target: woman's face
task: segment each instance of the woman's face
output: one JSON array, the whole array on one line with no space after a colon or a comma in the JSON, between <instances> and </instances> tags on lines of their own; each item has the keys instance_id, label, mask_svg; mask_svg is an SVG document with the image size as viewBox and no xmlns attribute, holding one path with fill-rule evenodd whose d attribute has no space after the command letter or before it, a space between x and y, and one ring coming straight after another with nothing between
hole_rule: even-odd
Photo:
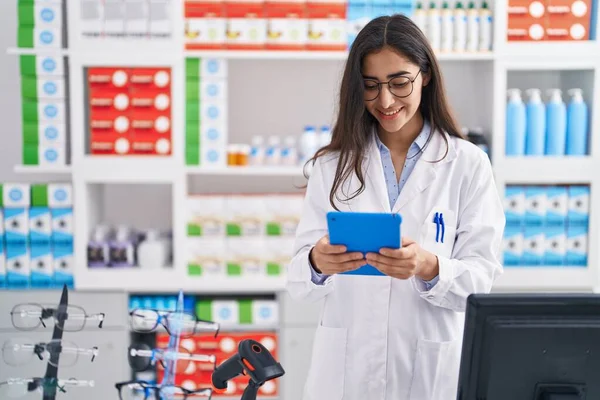
<instances>
[{"instance_id":1,"label":"woman's face","mask_svg":"<svg viewBox=\"0 0 600 400\"><path fill-rule=\"evenodd\" d=\"M420 105L423 86L427 84L427 77L420 71L418 66L399 53L388 48L385 48L378 52L367 55L363 61L362 72L364 82L365 104L368 111L377 119L384 130L388 132L397 132L410 121L418 110ZM379 81L379 88L376 86Z\"/></svg>"}]
</instances>

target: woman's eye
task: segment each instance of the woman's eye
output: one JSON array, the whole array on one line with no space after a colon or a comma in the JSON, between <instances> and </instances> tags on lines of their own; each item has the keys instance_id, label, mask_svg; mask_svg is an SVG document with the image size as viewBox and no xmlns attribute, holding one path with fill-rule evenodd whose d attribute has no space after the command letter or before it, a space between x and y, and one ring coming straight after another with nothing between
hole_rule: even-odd
<instances>
[{"instance_id":1,"label":"woman's eye","mask_svg":"<svg viewBox=\"0 0 600 400\"><path fill-rule=\"evenodd\" d=\"M401 88L407 85L407 82L394 82L392 83L393 87L397 88Z\"/></svg>"},{"instance_id":2,"label":"woman's eye","mask_svg":"<svg viewBox=\"0 0 600 400\"><path fill-rule=\"evenodd\" d=\"M365 83L365 89L368 90L375 90L377 89L377 85L372 83Z\"/></svg>"}]
</instances>

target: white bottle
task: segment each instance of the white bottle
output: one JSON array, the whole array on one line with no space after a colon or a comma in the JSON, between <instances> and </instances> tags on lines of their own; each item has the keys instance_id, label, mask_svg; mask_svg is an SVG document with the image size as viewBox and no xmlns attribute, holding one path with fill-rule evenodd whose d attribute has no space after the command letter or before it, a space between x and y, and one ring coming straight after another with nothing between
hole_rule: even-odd
<instances>
[{"instance_id":1,"label":"white bottle","mask_svg":"<svg viewBox=\"0 0 600 400\"><path fill-rule=\"evenodd\" d=\"M467 17L467 39L466 48L468 52L478 52L479 42L479 11L475 7L474 1L471 1L468 6Z\"/></svg>"},{"instance_id":2,"label":"white bottle","mask_svg":"<svg viewBox=\"0 0 600 400\"><path fill-rule=\"evenodd\" d=\"M430 42L432 49L436 52L440 51L441 45L441 15L439 11L436 7L435 2L431 2L430 7L428 11L427 26L427 36Z\"/></svg>"},{"instance_id":3,"label":"white bottle","mask_svg":"<svg viewBox=\"0 0 600 400\"><path fill-rule=\"evenodd\" d=\"M270 166L277 165L281 164L281 156L280 137L274 135L269 137L266 149L265 156L265 164Z\"/></svg>"},{"instance_id":4,"label":"white bottle","mask_svg":"<svg viewBox=\"0 0 600 400\"><path fill-rule=\"evenodd\" d=\"M321 148L326 146L330 144L332 136L330 126L326 125L323 125L320 129L319 138L319 142L318 147Z\"/></svg>"},{"instance_id":5,"label":"white bottle","mask_svg":"<svg viewBox=\"0 0 600 400\"><path fill-rule=\"evenodd\" d=\"M138 247L138 264L145 269L158 269L166 267L169 256L168 241L161 238L159 232L155 230L150 230L146 232L146 238Z\"/></svg>"},{"instance_id":6,"label":"white bottle","mask_svg":"<svg viewBox=\"0 0 600 400\"><path fill-rule=\"evenodd\" d=\"M284 141L284 145L281 152L281 164L289 166L294 166L298 165L298 160L299 158L296 143L296 138L292 136L287 136Z\"/></svg>"},{"instance_id":7,"label":"white bottle","mask_svg":"<svg viewBox=\"0 0 600 400\"><path fill-rule=\"evenodd\" d=\"M466 13L460 0L456 5L454 12L454 50L457 52L463 52L466 50L467 32L467 18Z\"/></svg>"},{"instance_id":8,"label":"white bottle","mask_svg":"<svg viewBox=\"0 0 600 400\"><path fill-rule=\"evenodd\" d=\"M441 20L441 51L447 53L452 52L453 48L453 33L454 27L453 22L454 18L453 13L449 6L448 1L444 1L442 5Z\"/></svg>"},{"instance_id":9,"label":"white bottle","mask_svg":"<svg viewBox=\"0 0 600 400\"><path fill-rule=\"evenodd\" d=\"M425 10L423 9L423 5L421 2L417 2L415 11L412 18L414 23L419 27L424 34L426 34L427 30L427 14Z\"/></svg>"},{"instance_id":10,"label":"white bottle","mask_svg":"<svg viewBox=\"0 0 600 400\"><path fill-rule=\"evenodd\" d=\"M479 11L479 21L480 25L479 30L479 51L486 52L491 51L492 43L492 14L486 1L483 1L481 7Z\"/></svg>"},{"instance_id":11,"label":"white bottle","mask_svg":"<svg viewBox=\"0 0 600 400\"><path fill-rule=\"evenodd\" d=\"M251 147L249 163L251 165L263 165L265 162L265 157L264 138L261 136L253 136L251 143Z\"/></svg>"},{"instance_id":12,"label":"white bottle","mask_svg":"<svg viewBox=\"0 0 600 400\"><path fill-rule=\"evenodd\" d=\"M319 141L315 127L311 126L306 126L302 135L301 140L300 146L301 158L302 163L304 163L313 157L317 149Z\"/></svg>"}]
</instances>

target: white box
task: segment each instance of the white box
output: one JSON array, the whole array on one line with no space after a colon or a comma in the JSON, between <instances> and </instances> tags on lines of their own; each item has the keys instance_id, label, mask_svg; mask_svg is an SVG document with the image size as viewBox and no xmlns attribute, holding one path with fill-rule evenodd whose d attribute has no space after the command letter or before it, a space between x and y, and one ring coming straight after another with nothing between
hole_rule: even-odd
<instances>
[{"instance_id":1,"label":"white box","mask_svg":"<svg viewBox=\"0 0 600 400\"><path fill-rule=\"evenodd\" d=\"M14 243L24 244L28 242L29 234L29 208L5 208L4 213L5 235L5 239L8 247L9 244Z\"/></svg>"},{"instance_id":2,"label":"white box","mask_svg":"<svg viewBox=\"0 0 600 400\"><path fill-rule=\"evenodd\" d=\"M125 31L127 35L139 36L146 35L149 30L149 17L150 12L147 0L124 0L125 14Z\"/></svg>"},{"instance_id":3,"label":"white box","mask_svg":"<svg viewBox=\"0 0 600 400\"><path fill-rule=\"evenodd\" d=\"M56 122L67 123L66 110L64 100L41 100L37 102L38 106L38 118L40 123L49 122L55 123Z\"/></svg>"},{"instance_id":4,"label":"white box","mask_svg":"<svg viewBox=\"0 0 600 400\"><path fill-rule=\"evenodd\" d=\"M348 38L347 35L347 23L345 19L339 18L326 18L322 19L316 18L308 20L308 45L311 47L317 47L326 49L346 47Z\"/></svg>"},{"instance_id":5,"label":"white box","mask_svg":"<svg viewBox=\"0 0 600 400\"><path fill-rule=\"evenodd\" d=\"M228 66L227 59L213 58L202 58L200 61L200 79L212 77L219 78L227 78L228 74Z\"/></svg>"},{"instance_id":6,"label":"white box","mask_svg":"<svg viewBox=\"0 0 600 400\"><path fill-rule=\"evenodd\" d=\"M30 248L30 275L31 285L35 287L39 285L43 286L53 280L54 274L54 262L52 254L52 249L49 242L45 244L33 244Z\"/></svg>"},{"instance_id":7,"label":"white box","mask_svg":"<svg viewBox=\"0 0 600 400\"><path fill-rule=\"evenodd\" d=\"M566 259L565 263L570 266L580 266L584 267L587 266L588 258L588 244L589 240L588 235L588 227L585 225L574 225L567 228L567 242Z\"/></svg>"},{"instance_id":8,"label":"white box","mask_svg":"<svg viewBox=\"0 0 600 400\"><path fill-rule=\"evenodd\" d=\"M521 264L527 266L541 265L542 263L545 252L545 237L543 228L540 226L530 225L532 226L525 226L524 233L523 258Z\"/></svg>"},{"instance_id":9,"label":"white box","mask_svg":"<svg viewBox=\"0 0 600 400\"><path fill-rule=\"evenodd\" d=\"M30 278L30 259L28 250L26 244L22 244L14 245L7 243L6 250L6 273L8 286L19 286L28 285Z\"/></svg>"},{"instance_id":10,"label":"white box","mask_svg":"<svg viewBox=\"0 0 600 400\"><path fill-rule=\"evenodd\" d=\"M545 252L543 260L543 265L548 266L557 266L564 265L566 254L567 241L566 232L566 228L563 224L562 226L547 226L545 229Z\"/></svg>"},{"instance_id":11,"label":"white box","mask_svg":"<svg viewBox=\"0 0 600 400\"><path fill-rule=\"evenodd\" d=\"M226 43L227 20L224 18L186 18L186 27L185 44L191 48L220 48Z\"/></svg>"},{"instance_id":12,"label":"white box","mask_svg":"<svg viewBox=\"0 0 600 400\"><path fill-rule=\"evenodd\" d=\"M547 188L546 195L546 223L553 225L564 225L566 222L569 206L567 187L561 186L552 186Z\"/></svg>"},{"instance_id":13,"label":"white box","mask_svg":"<svg viewBox=\"0 0 600 400\"><path fill-rule=\"evenodd\" d=\"M188 236L214 237L225 237L227 215L225 197L214 195L208 195L206 196L192 196L188 197L187 205L188 209Z\"/></svg>"},{"instance_id":14,"label":"white box","mask_svg":"<svg viewBox=\"0 0 600 400\"><path fill-rule=\"evenodd\" d=\"M41 55L36 55L36 75L39 77L44 77L48 76L57 77L65 77L64 59L61 57Z\"/></svg>"},{"instance_id":15,"label":"white box","mask_svg":"<svg viewBox=\"0 0 600 400\"><path fill-rule=\"evenodd\" d=\"M212 314L213 322L225 325L235 325L239 324L239 303L235 300L213 300L211 306L212 304Z\"/></svg>"},{"instance_id":16,"label":"white box","mask_svg":"<svg viewBox=\"0 0 600 400\"><path fill-rule=\"evenodd\" d=\"M65 84L64 78L60 77L39 77L37 80L37 96L39 100L59 100L64 101L66 93Z\"/></svg>"},{"instance_id":17,"label":"white box","mask_svg":"<svg viewBox=\"0 0 600 400\"><path fill-rule=\"evenodd\" d=\"M2 186L3 188L2 192L3 194L3 204L4 208L28 208L31 204L31 186L28 184L19 184L7 183ZM5 217L7 216L6 209L5 211Z\"/></svg>"},{"instance_id":18,"label":"white box","mask_svg":"<svg viewBox=\"0 0 600 400\"><path fill-rule=\"evenodd\" d=\"M502 246L503 260L503 266L515 266L520 265L523 255L524 239L522 229L518 226L508 225L505 229Z\"/></svg>"},{"instance_id":19,"label":"white box","mask_svg":"<svg viewBox=\"0 0 600 400\"><path fill-rule=\"evenodd\" d=\"M54 272L54 281L57 283L66 283L68 284L73 282L73 272L74 268L73 251L73 245L72 244L60 245L54 245L53 248Z\"/></svg>"},{"instance_id":20,"label":"white box","mask_svg":"<svg viewBox=\"0 0 600 400\"><path fill-rule=\"evenodd\" d=\"M200 77L200 102L218 100L226 100L228 96L227 78L208 78ZM224 102L226 107L226 101L222 101Z\"/></svg>"},{"instance_id":21,"label":"white box","mask_svg":"<svg viewBox=\"0 0 600 400\"><path fill-rule=\"evenodd\" d=\"M215 168L224 168L227 164L227 155L225 150L223 147L207 145L201 148L200 160L200 164L202 167Z\"/></svg>"},{"instance_id":22,"label":"white box","mask_svg":"<svg viewBox=\"0 0 600 400\"><path fill-rule=\"evenodd\" d=\"M51 208L52 226L52 239L53 243L72 243L74 230L73 225L73 208Z\"/></svg>"},{"instance_id":23,"label":"white box","mask_svg":"<svg viewBox=\"0 0 600 400\"><path fill-rule=\"evenodd\" d=\"M207 123L216 124L226 124L227 118L227 103L224 98L219 100L212 100L202 101L200 105L200 118L201 124Z\"/></svg>"},{"instance_id":24,"label":"white box","mask_svg":"<svg viewBox=\"0 0 600 400\"><path fill-rule=\"evenodd\" d=\"M282 49L286 50L301 47L307 44L308 40L308 29L309 24L308 19L298 18L272 18L268 20L267 45L272 49Z\"/></svg>"},{"instance_id":25,"label":"white box","mask_svg":"<svg viewBox=\"0 0 600 400\"><path fill-rule=\"evenodd\" d=\"M304 201L304 196L293 194L283 195L267 195L264 199L267 211L266 224L267 235L272 236L295 236L302 212Z\"/></svg>"},{"instance_id":26,"label":"white box","mask_svg":"<svg viewBox=\"0 0 600 400\"><path fill-rule=\"evenodd\" d=\"M227 264L227 270L228 276L234 277L251 278L263 278L267 276L267 272L264 253L264 242L262 238L255 238L251 239L245 238L237 238L231 237L227 239L227 250L226 254Z\"/></svg>"},{"instance_id":27,"label":"white box","mask_svg":"<svg viewBox=\"0 0 600 400\"><path fill-rule=\"evenodd\" d=\"M91 37L98 36L104 29L104 8L101 1L95 0L81 0L80 5L81 9L80 20L81 31L82 35Z\"/></svg>"},{"instance_id":28,"label":"white box","mask_svg":"<svg viewBox=\"0 0 600 400\"><path fill-rule=\"evenodd\" d=\"M125 29L125 3L121 0L105 0L103 12L104 24L103 32L109 36L120 36L124 35Z\"/></svg>"},{"instance_id":29,"label":"white box","mask_svg":"<svg viewBox=\"0 0 600 400\"><path fill-rule=\"evenodd\" d=\"M34 26L38 28L49 28L62 29L63 20L62 19L62 8L60 4L53 3L47 2L36 2L34 5Z\"/></svg>"},{"instance_id":30,"label":"white box","mask_svg":"<svg viewBox=\"0 0 600 400\"><path fill-rule=\"evenodd\" d=\"M507 186L505 189L505 195L503 201L507 225L519 225L523 223L525 215L526 204L525 197L525 188L520 186Z\"/></svg>"},{"instance_id":31,"label":"white box","mask_svg":"<svg viewBox=\"0 0 600 400\"><path fill-rule=\"evenodd\" d=\"M201 147L207 146L212 149L225 149L227 145L227 126L224 122L218 121L216 122L201 122L200 131L200 139Z\"/></svg>"},{"instance_id":32,"label":"white box","mask_svg":"<svg viewBox=\"0 0 600 400\"><path fill-rule=\"evenodd\" d=\"M588 225L589 221L590 199L590 186L570 186L568 190L569 194L569 200L568 221L569 225L577 224L578 225Z\"/></svg>"},{"instance_id":33,"label":"white box","mask_svg":"<svg viewBox=\"0 0 600 400\"><path fill-rule=\"evenodd\" d=\"M73 188L71 184L65 183L55 184L51 183L47 185L48 195L48 206L51 208L67 208L73 206Z\"/></svg>"},{"instance_id":34,"label":"white box","mask_svg":"<svg viewBox=\"0 0 600 400\"><path fill-rule=\"evenodd\" d=\"M222 278L226 278L226 249L224 240L219 238L214 239L210 238L192 239L188 238L188 254L187 258L188 268L188 275L192 276L196 276L202 279Z\"/></svg>"},{"instance_id":35,"label":"white box","mask_svg":"<svg viewBox=\"0 0 600 400\"><path fill-rule=\"evenodd\" d=\"M526 210L525 208L525 224L541 225L544 221L546 216L546 208L547 204L546 195L546 190L544 187L536 186L530 186L525 189Z\"/></svg>"},{"instance_id":36,"label":"white box","mask_svg":"<svg viewBox=\"0 0 600 400\"><path fill-rule=\"evenodd\" d=\"M65 144L58 144L54 145L40 145L38 149L38 165L43 166L62 166L66 164Z\"/></svg>"},{"instance_id":37,"label":"white box","mask_svg":"<svg viewBox=\"0 0 600 400\"><path fill-rule=\"evenodd\" d=\"M279 309L277 301L269 300L252 300L252 323L257 325L278 326L279 322Z\"/></svg>"},{"instance_id":38,"label":"white box","mask_svg":"<svg viewBox=\"0 0 600 400\"><path fill-rule=\"evenodd\" d=\"M152 36L169 36L172 34L171 13L170 11L173 4L168 0L149 0L149 31Z\"/></svg>"},{"instance_id":39,"label":"white box","mask_svg":"<svg viewBox=\"0 0 600 400\"><path fill-rule=\"evenodd\" d=\"M39 28L35 27L34 30L34 48L47 48L58 49L62 48L62 43L63 39L62 34L62 28Z\"/></svg>"},{"instance_id":40,"label":"white box","mask_svg":"<svg viewBox=\"0 0 600 400\"><path fill-rule=\"evenodd\" d=\"M47 122L38 124L38 131L39 145L41 146L54 147L52 146L64 147L66 143L66 125L64 122L50 123Z\"/></svg>"},{"instance_id":41,"label":"white box","mask_svg":"<svg viewBox=\"0 0 600 400\"><path fill-rule=\"evenodd\" d=\"M52 235L52 220L49 207L31 207L29 210L29 231L30 243L34 244L37 243L50 243ZM32 251L32 258L33 256L33 249Z\"/></svg>"},{"instance_id":42,"label":"white box","mask_svg":"<svg viewBox=\"0 0 600 400\"><path fill-rule=\"evenodd\" d=\"M226 210L228 218L227 223L227 236L255 237L263 237L265 233L265 223L267 215L267 210L263 195L230 195L226 201Z\"/></svg>"},{"instance_id":43,"label":"white box","mask_svg":"<svg viewBox=\"0 0 600 400\"><path fill-rule=\"evenodd\" d=\"M267 20L263 18L227 18L227 29L228 35L226 39L226 43L228 47L239 48L253 48L265 45L266 43L267 25Z\"/></svg>"}]
</instances>

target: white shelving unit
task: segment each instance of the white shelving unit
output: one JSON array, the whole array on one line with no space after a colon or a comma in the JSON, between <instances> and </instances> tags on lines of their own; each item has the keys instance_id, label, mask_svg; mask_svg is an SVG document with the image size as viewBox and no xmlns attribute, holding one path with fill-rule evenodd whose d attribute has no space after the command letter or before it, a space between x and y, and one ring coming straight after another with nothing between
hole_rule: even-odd
<instances>
[{"instance_id":1,"label":"white shelving unit","mask_svg":"<svg viewBox=\"0 0 600 400\"><path fill-rule=\"evenodd\" d=\"M209 281L188 276L186 268L186 200L191 180L207 182L216 177L240 177L246 184L240 191L259 180L268 180L274 177L282 178L291 185L304 175L302 167L241 167L211 168L186 166L184 157L185 57L224 58L232 65L245 62L236 71L255 67L258 61L262 69L272 68L279 78L290 72L274 70L292 65L298 70L315 62L333 66L323 70L336 71L336 75L321 77L319 81L334 82L335 91L341 66L347 56L347 52L279 51L184 51L183 30L183 1L173 1L172 19L173 33L170 39L143 42L132 40L91 40L80 37L80 1L68 2L68 49L56 50L8 49L9 54L46 54L50 52L68 57L70 89L71 165L52 169L16 165L15 171L24 174L59 174L72 180L74 188L75 238L75 280L77 289L88 290L120 289L128 291L172 292L181 289L192 292L231 293L258 293L282 291L286 287L284 278ZM525 268L507 267L495 286L499 290L595 290L600 286L599 254L600 236L600 175L596 172L600 166L600 143L595 134L600 132L600 44L598 40L586 42L506 43L506 1L495 0L494 5L494 51L489 53L439 54L452 101L462 122L482 125L491 135L492 159L498 191L502 195L507 184L590 184L591 198L588 267ZM93 157L85 153L84 131L85 101L82 86L85 68L101 66L166 66L172 69L172 156L162 158ZM530 157L509 158L504 156L505 108L508 76L516 71L534 78L536 71L559 74L563 71L571 72L569 84L576 82L583 85L591 102L591 154L581 158ZM174 265L171 269L147 270L143 267L127 269L95 269L86 267L86 245L94 217L94 185L127 185L131 184L170 185L172 204L170 214L174 238ZM229 103L233 103L243 87L229 85ZM286 107L290 94L269 91L265 96L280 93L280 107ZM307 123L312 123L306 111L298 110ZM460 86L466 82L473 85L473 92ZM300 79L290 85L311 85ZM323 99L307 100L307 108L315 101ZM256 101L260 102L260 93L254 93ZM336 93L332 92L330 100L333 104ZM230 121L239 117L230 113ZM275 87L281 83L274 77ZM265 135L270 126L264 125Z\"/></svg>"}]
</instances>

